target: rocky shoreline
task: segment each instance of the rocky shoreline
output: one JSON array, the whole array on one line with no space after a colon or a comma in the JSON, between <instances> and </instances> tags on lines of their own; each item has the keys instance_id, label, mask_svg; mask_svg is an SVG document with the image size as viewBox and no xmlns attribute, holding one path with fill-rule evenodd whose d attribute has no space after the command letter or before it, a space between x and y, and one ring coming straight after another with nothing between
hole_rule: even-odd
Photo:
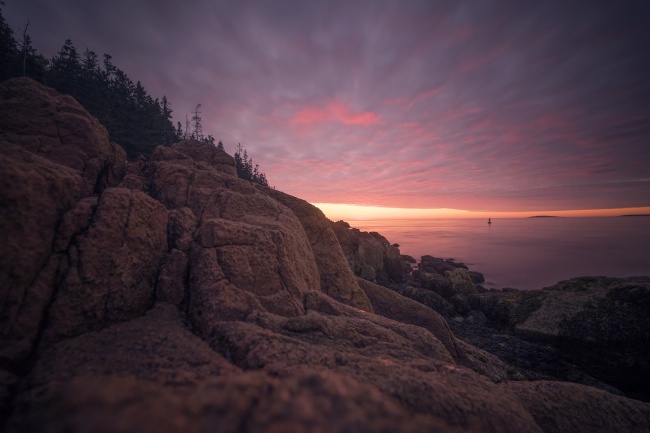
<instances>
[{"instance_id":1,"label":"rocky shoreline","mask_svg":"<svg viewBox=\"0 0 650 433\"><path fill-rule=\"evenodd\" d=\"M650 407L629 383L646 384L648 339L648 279L586 278L568 281L537 293L481 291L478 276L454 261L426 258L415 274L396 248L379 234L356 231L343 222L333 223L305 200L237 178L234 159L214 146L189 140L156 149L151 157L127 162L123 148L109 141L106 129L73 99L26 78L0 82L0 232L6 242L0 244L0 431L12 432L351 432L650 432Z\"/></svg>"},{"instance_id":2,"label":"rocky shoreline","mask_svg":"<svg viewBox=\"0 0 650 433\"><path fill-rule=\"evenodd\" d=\"M650 320L646 313L650 310L650 277L609 278L605 277L581 277L559 282L542 290L486 289L481 285L486 280L481 273L470 270L468 266L451 258L444 259L426 255L418 261L413 257L399 254L399 250L380 234L361 232L342 221L332 224L352 269L360 277L377 283L430 308L444 317L457 337L496 356L507 364L508 380L563 380L596 387L612 393L650 401Z\"/></svg>"}]
</instances>

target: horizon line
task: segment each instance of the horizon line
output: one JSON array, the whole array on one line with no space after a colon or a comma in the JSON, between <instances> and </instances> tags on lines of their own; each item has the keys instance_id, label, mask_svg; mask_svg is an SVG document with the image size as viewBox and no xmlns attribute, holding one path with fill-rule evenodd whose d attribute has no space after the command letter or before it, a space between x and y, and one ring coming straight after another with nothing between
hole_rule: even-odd
<instances>
[{"instance_id":1,"label":"horizon line","mask_svg":"<svg viewBox=\"0 0 650 433\"><path fill-rule=\"evenodd\" d=\"M559 210L513 211L473 211L449 208L407 208L372 206L329 203L311 203L322 211L326 217L334 221L338 220L351 221L378 220L436 219L453 218L526 218L543 216L554 217L614 217L632 215L650 215L650 207L636 207L589 209Z\"/></svg>"}]
</instances>

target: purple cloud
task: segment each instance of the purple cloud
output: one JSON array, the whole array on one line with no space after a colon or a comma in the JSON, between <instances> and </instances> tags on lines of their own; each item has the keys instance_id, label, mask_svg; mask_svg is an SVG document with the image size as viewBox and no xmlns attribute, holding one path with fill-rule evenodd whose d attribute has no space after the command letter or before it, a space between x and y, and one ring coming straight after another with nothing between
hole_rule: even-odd
<instances>
[{"instance_id":1,"label":"purple cloud","mask_svg":"<svg viewBox=\"0 0 650 433\"><path fill-rule=\"evenodd\" d=\"M436 2L314 1L235 2L195 0L181 4L161 0L136 3L123 0L107 3L60 0L55 6L45 0L9 1L3 12L15 29L29 18L35 46L50 57L69 36L82 52L87 46L98 53L112 53L116 64L156 96L168 95L179 121L199 102L203 107L204 131L222 139L231 152L240 141L277 188L310 201L404 207L442 207L475 210L550 210L650 206L650 37L646 28L650 18L650 8L639 2L531 2L507 1Z\"/></svg>"}]
</instances>

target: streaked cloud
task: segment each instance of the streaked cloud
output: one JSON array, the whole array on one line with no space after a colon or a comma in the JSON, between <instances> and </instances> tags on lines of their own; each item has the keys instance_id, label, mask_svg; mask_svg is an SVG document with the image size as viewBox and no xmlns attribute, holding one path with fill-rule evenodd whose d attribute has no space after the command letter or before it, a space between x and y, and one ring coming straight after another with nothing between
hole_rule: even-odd
<instances>
[{"instance_id":1,"label":"streaked cloud","mask_svg":"<svg viewBox=\"0 0 650 433\"><path fill-rule=\"evenodd\" d=\"M3 10L14 28L30 18L35 46L51 56L69 36L82 52L86 47L113 55L115 62L134 79L139 79L154 96L168 95L179 121L199 102L203 107L204 130L223 140L230 152L241 142L277 188L312 202L404 208L448 208L472 211L531 211L650 206L650 137L650 39L646 25L650 20L650 6L635 1L543 2L499 1L437 2L423 1L218 1L194 0L189 2L117 0L109 4L63 0L54 5L44 0L9 1Z\"/></svg>"}]
</instances>

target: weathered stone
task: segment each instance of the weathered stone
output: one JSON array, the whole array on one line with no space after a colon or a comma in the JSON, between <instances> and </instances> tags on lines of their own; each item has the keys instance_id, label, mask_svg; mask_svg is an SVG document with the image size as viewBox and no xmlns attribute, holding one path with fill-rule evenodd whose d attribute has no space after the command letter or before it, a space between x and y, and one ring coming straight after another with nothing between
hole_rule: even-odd
<instances>
[{"instance_id":1,"label":"weathered stone","mask_svg":"<svg viewBox=\"0 0 650 433\"><path fill-rule=\"evenodd\" d=\"M171 210L169 213L168 238L169 246L180 250L186 252L190 250L192 239L195 231L198 225L198 219L189 208L184 207Z\"/></svg>"},{"instance_id":2,"label":"weathered stone","mask_svg":"<svg viewBox=\"0 0 650 433\"><path fill-rule=\"evenodd\" d=\"M43 157L53 162L77 170L83 180L80 193L83 197L107 186L115 186L123 176L126 154L122 148L109 142L107 130L93 117L87 113L79 103L70 96L60 95L56 91L39 85L33 80L26 78L17 78L0 83L0 139L17 145L28 151Z\"/></svg>"},{"instance_id":3,"label":"weathered stone","mask_svg":"<svg viewBox=\"0 0 650 433\"><path fill-rule=\"evenodd\" d=\"M85 226L78 227L77 232L71 240L69 249L63 253L57 272L60 280L57 286L57 292L48 313L48 325L43 334L46 341L56 341L62 338L78 335L92 329L97 329L116 321L126 320L143 314L153 304L155 297L155 286L160 266L167 251L167 212L159 203L140 192L117 188L110 188L105 190L99 198L95 212Z\"/></svg>"},{"instance_id":4,"label":"weathered stone","mask_svg":"<svg viewBox=\"0 0 650 433\"><path fill-rule=\"evenodd\" d=\"M18 363L29 356L40 329L46 309L52 300L57 265L56 258L52 258L57 228L61 223L66 212L73 207L80 194L82 181L78 173L71 169L53 163L5 142L0 157L0 232L3 240L0 244L0 312L0 357L3 363Z\"/></svg>"},{"instance_id":5,"label":"weathered stone","mask_svg":"<svg viewBox=\"0 0 650 433\"><path fill-rule=\"evenodd\" d=\"M176 395L182 396L219 376L237 374L239 370L184 327L176 308L170 305L159 304L143 317L60 342L40 353L32 370L23 382L15 411L6 431L43 431L52 432L75 431L129 431L141 427L148 431L173 431L183 425L195 425L191 415L172 403L178 401Z\"/></svg>"},{"instance_id":6,"label":"weathered stone","mask_svg":"<svg viewBox=\"0 0 650 433\"><path fill-rule=\"evenodd\" d=\"M364 232L353 228L345 221L330 223L333 230L352 270L356 275L368 280L386 283L390 281L401 282L405 273L403 265L403 261L398 248L390 244L386 238L375 232ZM372 267L373 273L368 269Z\"/></svg>"},{"instance_id":7,"label":"weathered stone","mask_svg":"<svg viewBox=\"0 0 650 433\"><path fill-rule=\"evenodd\" d=\"M172 249L167 255L160 271L157 282L156 299L160 301L166 301L179 306L185 297L187 289L188 259L187 254L177 249Z\"/></svg>"},{"instance_id":8,"label":"weathered stone","mask_svg":"<svg viewBox=\"0 0 650 433\"><path fill-rule=\"evenodd\" d=\"M451 317L455 315L455 308L451 303L433 291L412 287L405 287L399 291L400 294L416 301L430 308L440 314L446 317Z\"/></svg>"},{"instance_id":9,"label":"weathered stone","mask_svg":"<svg viewBox=\"0 0 650 433\"><path fill-rule=\"evenodd\" d=\"M363 264L359 272L359 276L363 279L369 281L375 281L376 277L375 269L370 266L371 265Z\"/></svg>"},{"instance_id":10,"label":"weathered stone","mask_svg":"<svg viewBox=\"0 0 650 433\"><path fill-rule=\"evenodd\" d=\"M562 412L548 417L522 387L494 384L514 377L509 367L485 352L453 337L445 321L432 310L364 280L358 284L327 218L315 207L294 197L233 177L230 160L208 145L186 142L173 148L158 147L150 159L140 158L125 166L124 188L113 188L121 176L105 169L121 167L105 142L93 150L78 139L102 141L101 130L70 100L31 81L0 85L0 108L4 96L20 114L1 117L0 141L7 144L1 160L2 237L24 248L0 247L1 278L0 423L8 431L78 432L327 431L414 431L538 432L551 421L579 432L578 426L564 423L565 414L575 413L578 420L588 420L591 409L612 413L615 420L630 412L642 428L649 405L582 390L563 400ZM511 327L525 322L546 299L531 297L525 309L517 305L518 293L503 294L494 304L512 302L504 311ZM637 313L632 304L644 307L644 283L636 282L611 296L626 312ZM29 107L45 107L31 124L35 133L30 135L19 121L29 113L14 105L22 96L16 89L26 86ZM52 123L45 114L54 106L72 113L59 122L66 131L62 137L50 137ZM386 252L364 255L368 266L390 272ZM431 289L407 288L414 298L424 293L443 309L452 307ZM487 306L486 293L466 295L458 284L453 285L473 306ZM459 273L462 284L468 275L459 263L442 261ZM384 244L380 235L368 233L368 243ZM647 332L631 327L632 341ZM550 391L543 396L546 405L555 398ZM75 136L74 123L79 118L79 134Z\"/></svg>"},{"instance_id":11,"label":"weathered stone","mask_svg":"<svg viewBox=\"0 0 650 433\"><path fill-rule=\"evenodd\" d=\"M457 349L454 338L445 320L434 311L427 307L417 302L396 293L384 287L369 282L362 279L358 279L358 283L371 301L375 313L394 320L419 326L429 330L437 339L441 341L449 352L455 359L459 359L460 355Z\"/></svg>"},{"instance_id":12,"label":"weathered stone","mask_svg":"<svg viewBox=\"0 0 650 433\"><path fill-rule=\"evenodd\" d=\"M460 293L465 295L469 294L478 293L477 289L471 279L467 270L460 268L456 268L452 271L447 273L447 276L451 282L453 290Z\"/></svg>"},{"instance_id":13,"label":"weathered stone","mask_svg":"<svg viewBox=\"0 0 650 433\"><path fill-rule=\"evenodd\" d=\"M502 385L517 396L534 417L538 425L547 433L577 432L592 433L607 433L611 432L630 433L645 432L650 431L650 405L637 401L613 395L603 391L581 385L568 383L543 381L533 382L513 382Z\"/></svg>"},{"instance_id":14,"label":"weathered stone","mask_svg":"<svg viewBox=\"0 0 650 433\"><path fill-rule=\"evenodd\" d=\"M224 151L211 144L194 140L184 140L175 143L172 147L182 153L189 156L192 160L204 162L215 168L219 172L233 176L237 176L237 172L235 159Z\"/></svg>"},{"instance_id":15,"label":"weathered stone","mask_svg":"<svg viewBox=\"0 0 650 433\"><path fill-rule=\"evenodd\" d=\"M423 255L421 259L419 266L419 270L430 273L437 273L443 275L448 271L452 271L456 268L452 261L445 261L444 259L440 258L433 257L429 255Z\"/></svg>"},{"instance_id":16,"label":"weathered stone","mask_svg":"<svg viewBox=\"0 0 650 433\"><path fill-rule=\"evenodd\" d=\"M448 278L436 273L430 273L422 271L416 271L415 276L416 280L422 288L433 291L442 296L447 298L453 296L455 293L452 283Z\"/></svg>"},{"instance_id":17,"label":"weathered stone","mask_svg":"<svg viewBox=\"0 0 650 433\"><path fill-rule=\"evenodd\" d=\"M372 307L364 292L359 287L342 251L338 241L330 225L329 221L319 209L305 201L276 190L268 189L268 194L292 210L300 221L308 237L320 275L320 285L323 292L340 301L367 311L372 311Z\"/></svg>"},{"instance_id":18,"label":"weathered stone","mask_svg":"<svg viewBox=\"0 0 650 433\"><path fill-rule=\"evenodd\" d=\"M468 273L473 283L477 285L485 282L485 278L483 274L479 272L475 271L468 271Z\"/></svg>"}]
</instances>

